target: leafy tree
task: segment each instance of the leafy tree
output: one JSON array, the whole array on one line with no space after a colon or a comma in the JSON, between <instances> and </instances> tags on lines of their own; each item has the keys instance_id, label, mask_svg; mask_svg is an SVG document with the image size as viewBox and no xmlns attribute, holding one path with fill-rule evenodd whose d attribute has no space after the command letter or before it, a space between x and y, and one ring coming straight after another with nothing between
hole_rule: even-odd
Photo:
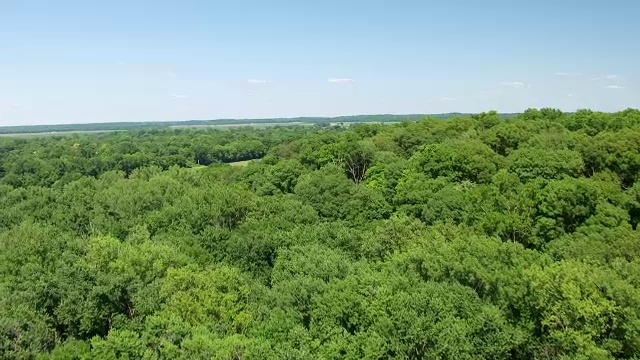
<instances>
[{"instance_id":1,"label":"leafy tree","mask_svg":"<svg viewBox=\"0 0 640 360\"><path fill-rule=\"evenodd\" d=\"M572 232L590 217L595 214L599 199L599 194L598 190L589 180L568 178L567 179L552 181L538 194L536 220L536 232L544 239L549 240L562 234Z\"/></svg>"},{"instance_id":2,"label":"leafy tree","mask_svg":"<svg viewBox=\"0 0 640 360\"><path fill-rule=\"evenodd\" d=\"M328 165L318 171L302 176L298 182L295 192L298 197L315 208L319 215L331 219L377 219L387 217L390 209L381 193L371 189L355 185L344 176L339 168L333 165Z\"/></svg>"},{"instance_id":3,"label":"leafy tree","mask_svg":"<svg viewBox=\"0 0 640 360\"><path fill-rule=\"evenodd\" d=\"M480 183L489 181L498 168L502 159L487 146L481 142L476 140L468 140L466 141L458 140L456 141L427 145L412 157L413 162L416 170L424 173L433 178L444 177L453 181L461 181L465 180L473 182Z\"/></svg>"},{"instance_id":4,"label":"leafy tree","mask_svg":"<svg viewBox=\"0 0 640 360\"><path fill-rule=\"evenodd\" d=\"M349 137L337 143L328 145L323 150L327 152L327 156L334 164L344 167L346 172L355 183L359 183L363 181L368 169L372 166L375 158L375 152L373 144L369 142L355 138Z\"/></svg>"},{"instance_id":5,"label":"leafy tree","mask_svg":"<svg viewBox=\"0 0 640 360\"><path fill-rule=\"evenodd\" d=\"M581 156L578 152L570 150L550 150L539 148L521 148L512 152L508 157L508 169L519 176L521 180L526 181L540 178L549 179L554 179L561 178L565 176L575 177L581 175L584 171L584 164Z\"/></svg>"},{"instance_id":6,"label":"leafy tree","mask_svg":"<svg viewBox=\"0 0 640 360\"><path fill-rule=\"evenodd\" d=\"M638 296L637 291L605 269L570 261L555 263L545 268L533 267L525 273L525 278L529 284L530 293L523 304L529 308L530 314L540 335L540 343L535 356L574 356L588 358L632 357L637 351L638 328L630 328L617 321L621 318L638 319Z\"/></svg>"},{"instance_id":7,"label":"leafy tree","mask_svg":"<svg viewBox=\"0 0 640 360\"><path fill-rule=\"evenodd\" d=\"M509 121L492 126L481 135L483 142L491 147L498 154L505 156L514 150L516 150L530 138L534 133L532 126L530 123L522 121Z\"/></svg>"}]
</instances>

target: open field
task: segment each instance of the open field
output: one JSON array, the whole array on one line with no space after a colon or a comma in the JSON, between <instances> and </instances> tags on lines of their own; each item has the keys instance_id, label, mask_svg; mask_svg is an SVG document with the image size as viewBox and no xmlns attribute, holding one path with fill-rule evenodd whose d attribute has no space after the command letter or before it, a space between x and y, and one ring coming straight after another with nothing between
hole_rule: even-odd
<instances>
[{"instance_id":1,"label":"open field","mask_svg":"<svg viewBox=\"0 0 640 360\"><path fill-rule=\"evenodd\" d=\"M216 128L220 129L244 127L263 128L278 126L323 125L327 126L361 123L385 123L414 122L427 117L442 119L448 119L462 114L456 113L449 113L445 114L415 114L397 115L389 114L330 117L311 117L289 118L259 119L230 119L208 120L193 120L158 122L125 122L70 124L36 125L0 126L0 136L13 135L28 135L45 134L56 135L62 133L94 133L115 131L178 128ZM516 114L506 114L498 114L503 118L512 117Z\"/></svg>"},{"instance_id":2,"label":"open field","mask_svg":"<svg viewBox=\"0 0 640 360\"><path fill-rule=\"evenodd\" d=\"M252 163L255 160L247 160L245 161L241 161L228 163L228 165L234 166L237 167L245 167Z\"/></svg>"}]
</instances>

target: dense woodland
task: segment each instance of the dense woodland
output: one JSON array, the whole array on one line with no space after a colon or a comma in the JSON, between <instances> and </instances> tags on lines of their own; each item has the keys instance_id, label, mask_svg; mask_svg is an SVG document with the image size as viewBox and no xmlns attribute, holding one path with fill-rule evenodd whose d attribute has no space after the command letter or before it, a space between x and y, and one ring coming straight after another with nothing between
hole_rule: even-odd
<instances>
[{"instance_id":1,"label":"dense woodland","mask_svg":"<svg viewBox=\"0 0 640 360\"><path fill-rule=\"evenodd\" d=\"M640 110L631 110L610 114L583 110L569 115L553 109L531 110L505 120L495 112L396 124L359 124L346 127L298 126L231 130L157 129L98 134L0 138L0 359L582 359L640 359Z\"/></svg>"}]
</instances>

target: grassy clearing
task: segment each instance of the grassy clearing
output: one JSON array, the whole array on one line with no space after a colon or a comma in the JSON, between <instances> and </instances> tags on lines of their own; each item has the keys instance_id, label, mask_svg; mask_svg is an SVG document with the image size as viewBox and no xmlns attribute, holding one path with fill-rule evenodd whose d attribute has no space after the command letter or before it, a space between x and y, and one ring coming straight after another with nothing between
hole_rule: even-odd
<instances>
[{"instance_id":1,"label":"grassy clearing","mask_svg":"<svg viewBox=\"0 0 640 360\"><path fill-rule=\"evenodd\" d=\"M229 165L234 166L241 167L245 167L249 165L254 160L247 160L245 161L241 161L228 163Z\"/></svg>"}]
</instances>

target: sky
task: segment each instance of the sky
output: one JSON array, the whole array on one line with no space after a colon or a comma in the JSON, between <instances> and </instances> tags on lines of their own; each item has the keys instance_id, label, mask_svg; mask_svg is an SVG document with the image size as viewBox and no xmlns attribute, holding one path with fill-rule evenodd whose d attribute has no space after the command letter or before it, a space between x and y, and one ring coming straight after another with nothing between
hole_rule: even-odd
<instances>
[{"instance_id":1,"label":"sky","mask_svg":"<svg viewBox=\"0 0 640 360\"><path fill-rule=\"evenodd\" d=\"M16 125L131 121L159 121L196 119L325 116L390 113L394 114L498 111L519 112L531 107L553 107L568 111L584 108L605 111L640 108L640 21L640 0L447 0L325 0L321 1L249 0L125 0L96 1L76 0L0 0L0 125Z\"/></svg>"}]
</instances>

